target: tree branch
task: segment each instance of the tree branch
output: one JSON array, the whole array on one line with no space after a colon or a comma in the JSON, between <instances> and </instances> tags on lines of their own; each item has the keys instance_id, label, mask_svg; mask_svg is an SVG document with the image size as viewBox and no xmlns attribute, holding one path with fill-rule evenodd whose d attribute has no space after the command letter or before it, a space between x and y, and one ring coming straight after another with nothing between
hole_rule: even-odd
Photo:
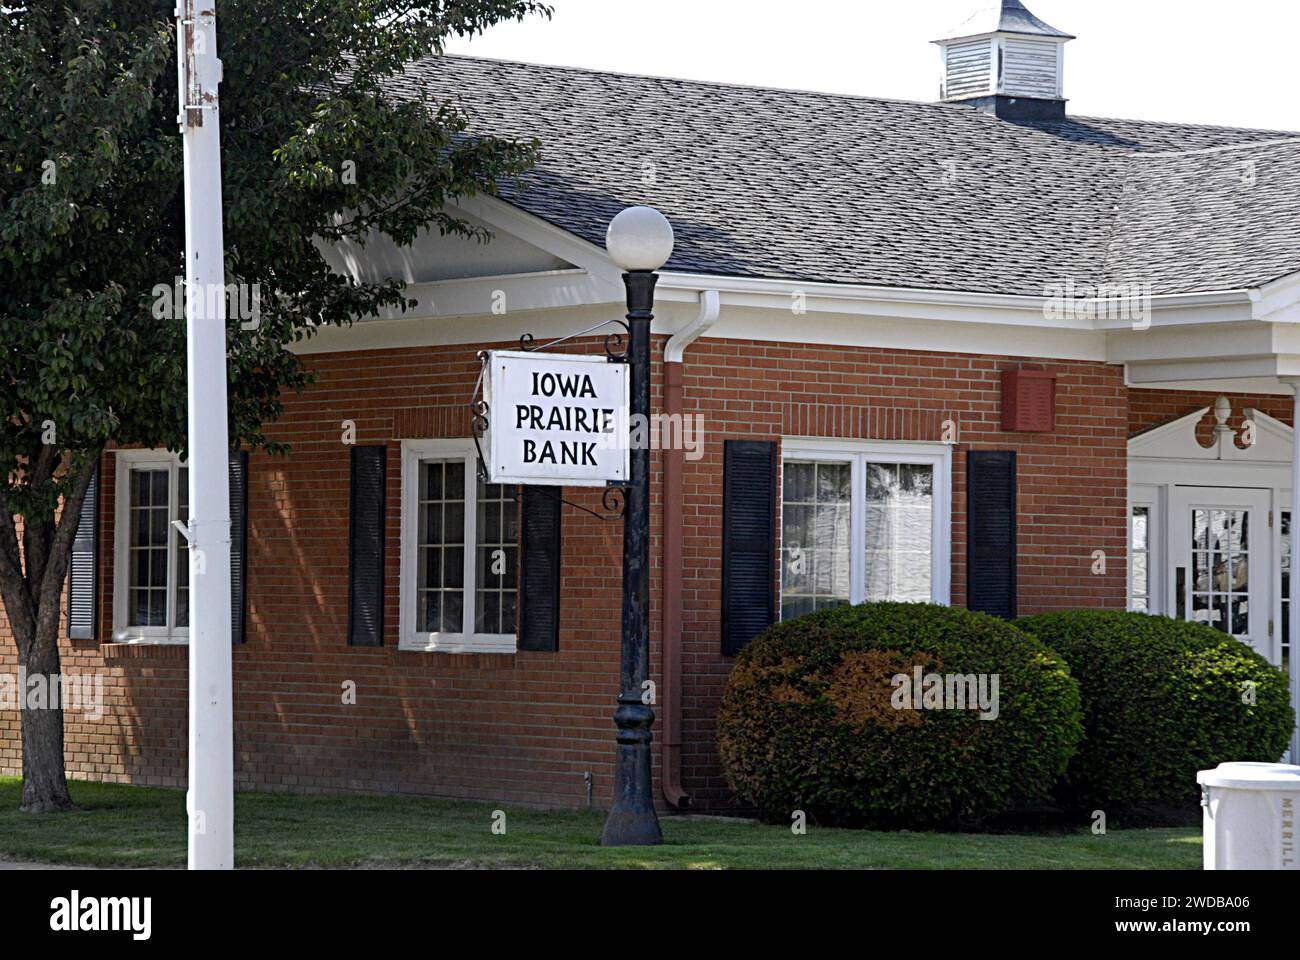
<instances>
[{"instance_id":1,"label":"tree branch","mask_svg":"<svg viewBox=\"0 0 1300 960\"><path fill-rule=\"evenodd\" d=\"M26 578L30 584L39 584L43 578L48 559L53 519L42 516L24 516L23 533L23 555ZM53 476L56 467L62 459L62 450L50 444L43 444L34 458L29 458L26 481L29 491L40 490Z\"/></svg>"},{"instance_id":2,"label":"tree branch","mask_svg":"<svg viewBox=\"0 0 1300 960\"><path fill-rule=\"evenodd\" d=\"M18 536L13 516L6 503L0 513L0 593L20 655L20 662L25 662L35 633L36 608L26 580L23 575Z\"/></svg>"}]
</instances>

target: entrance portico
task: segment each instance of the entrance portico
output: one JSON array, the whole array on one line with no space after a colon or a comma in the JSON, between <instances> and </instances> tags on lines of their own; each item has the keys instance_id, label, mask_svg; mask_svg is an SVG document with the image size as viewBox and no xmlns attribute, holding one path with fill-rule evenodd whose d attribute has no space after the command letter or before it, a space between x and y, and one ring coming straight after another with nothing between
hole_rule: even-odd
<instances>
[{"instance_id":1,"label":"entrance portico","mask_svg":"<svg viewBox=\"0 0 1300 960\"><path fill-rule=\"evenodd\" d=\"M1108 336L1108 358L1124 363L1130 388L1222 392L1214 403L1131 437L1128 446L1129 490L1129 608L1208 624L1242 640L1291 674L1293 705L1300 706L1300 686L1290 664L1300 628L1290 610L1300 572L1290 561L1291 522L1300 514L1300 455L1290 426L1251 405L1234 412L1230 396L1246 394L1290 395L1294 421L1300 423L1300 284L1294 275L1260 289L1170 299L1154 308L1150 325L1111 326ZM1213 432L1208 445L1197 435L1211 419ZM1300 734L1292 736L1291 757L1300 756ZM1242 417L1239 428L1228 425L1238 411Z\"/></svg>"},{"instance_id":2,"label":"entrance portico","mask_svg":"<svg viewBox=\"0 0 1300 960\"><path fill-rule=\"evenodd\" d=\"M1289 672L1297 630L1290 599L1296 594L1290 554L1291 518L1300 514L1294 502L1294 441L1292 428L1255 408L1244 408L1240 432L1227 425L1233 410L1223 395L1215 403L1129 440L1129 608L1207 624L1235 636ZM1207 447L1197 437L1197 427L1211 414L1214 420L1213 440ZM1294 673L1292 679L1293 706L1298 703ZM1293 735L1292 756L1300 755Z\"/></svg>"}]
</instances>

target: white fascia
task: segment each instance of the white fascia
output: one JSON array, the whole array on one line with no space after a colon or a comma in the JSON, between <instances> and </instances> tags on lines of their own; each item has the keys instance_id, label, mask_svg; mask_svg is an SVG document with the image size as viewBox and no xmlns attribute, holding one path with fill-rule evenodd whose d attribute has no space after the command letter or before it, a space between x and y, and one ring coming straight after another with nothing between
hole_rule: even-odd
<instances>
[{"instance_id":1,"label":"white fascia","mask_svg":"<svg viewBox=\"0 0 1300 960\"><path fill-rule=\"evenodd\" d=\"M789 313L797 298L807 313L834 313L871 316L1046 326L1043 297L959 292L918 288L897 288L778 279L735 277L662 271L656 290L656 299L660 301L694 302L706 290L718 290L722 305L778 310ZM1055 326L1080 330L1094 329L1090 323L1083 321Z\"/></svg>"},{"instance_id":2,"label":"white fascia","mask_svg":"<svg viewBox=\"0 0 1300 960\"><path fill-rule=\"evenodd\" d=\"M1252 306L1252 315L1254 319L1277 323L1300 323L1300 271L1274 280L1248 291Z\"/></svg>"},{"instance_id":3,"label":"white fascia","mask_svg":"<svg viewBox=\"0 0 1300 960\"><path fill-rule=\"evenodd\" d=\"M662 301L694 301L702 290L718 289L724 305L790 310L793 297L802 296L806 311L914 319L1035 327L1047 330L1097 331L1134 329L1132 321L1088 318L1110 302L1104 299L1082 299L1075 301L1080 316L1059 320L1046 318L1052 300L1046 296L1002 294L771 279L662 272L655 297ZM1245 290L1151 296L1152 326L1175 326L1193 323L1217 323L1252 319L1250 292Z\"/></svg>"}]
</instances>

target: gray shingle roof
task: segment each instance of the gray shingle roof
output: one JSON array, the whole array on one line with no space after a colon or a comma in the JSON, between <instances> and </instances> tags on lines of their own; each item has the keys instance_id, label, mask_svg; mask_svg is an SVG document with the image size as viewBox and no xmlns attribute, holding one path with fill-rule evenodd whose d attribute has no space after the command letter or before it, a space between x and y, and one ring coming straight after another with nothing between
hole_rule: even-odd
<instances>
[{"instance_id":1,"label":"gray shingle roof","mask_svg":"<svg viewBox=\"0 0 1300 960\"><path fill-rule=\"evenodd\" d=\"M1052 283L1150 279L1156 294L1245 287L1300 270L1300 142L1276 143L1288 133L1083 117L1034 126L1001 120L966 107L696 82L442 55L413 63L391 86L398 97L423 92L456 102L472 119L471 132L540 140L543 160L519 185L505 185L503 199L600 246L610 217L631 203L655 205L672 220L678 242L668 270L793 280L1036 295ZM1243 160L1256 159L1255 185L1242 184Z\"/></svg>"}]
</instances>

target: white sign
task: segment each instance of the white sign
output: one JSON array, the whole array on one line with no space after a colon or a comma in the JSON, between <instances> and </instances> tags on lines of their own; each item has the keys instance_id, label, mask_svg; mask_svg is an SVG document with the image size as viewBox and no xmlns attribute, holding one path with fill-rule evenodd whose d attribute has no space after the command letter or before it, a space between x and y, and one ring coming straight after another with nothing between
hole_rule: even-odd
<instances>
[{"instance_id":1,"label":"white sign","mask_svg":"<svg viewBox=\"0 0 1300 960\"><path fill-rule=\"evenodd\" d=\"M549 485L602 486L609 482L626 482L629 475L628 411L629 393L629 364L609 361L604 355L551 355L513 351L488 351L484 391L489 423L483 444L483 454L492 483Z\"/></svg>"}]
</instances>

